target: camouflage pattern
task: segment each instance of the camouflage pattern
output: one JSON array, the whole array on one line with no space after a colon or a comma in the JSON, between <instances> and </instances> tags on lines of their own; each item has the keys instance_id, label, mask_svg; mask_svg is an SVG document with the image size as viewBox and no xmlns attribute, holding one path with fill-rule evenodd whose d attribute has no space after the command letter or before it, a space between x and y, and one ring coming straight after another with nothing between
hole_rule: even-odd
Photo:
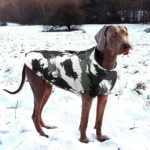
<instances>
[{"instance_id":1,"label":"camouflage pattern","mask_svg":"<svg viewBox=\"0 0 150 150\"><path fill-rule=\"evenodd\" d=\"M26 54L26 57L25 64L39 76L51 84L61 88L65 90L70 91L79 95L83 93L86 93L93 97L97 96L98 95L105 95L109 93L111 91L115 84L117 77L117 72L113 70L107 70L103 68L96 62L95 57L95 47L94 47L90 49L89 50L76 52L77 51L67 51L63 52L53 51L32 51Z\"/></svg>"}]
</instances>

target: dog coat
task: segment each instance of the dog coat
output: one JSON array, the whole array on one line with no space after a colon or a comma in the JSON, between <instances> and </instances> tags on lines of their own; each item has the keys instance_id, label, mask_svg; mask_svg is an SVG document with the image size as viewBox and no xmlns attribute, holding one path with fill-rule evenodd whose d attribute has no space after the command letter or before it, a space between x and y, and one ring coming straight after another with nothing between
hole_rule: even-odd
<instances>
[{"instance_id":1,"label":"dog coat","mask_svg":"<svg viewBox=\"0 0 150 150\"><path fill-rule=\"evenodd\" d=\"M33 51L26 53L25 62L26 66L30 68L32 70L40 77L45 80L49 83L56 86L68 91L70 91L79 95L83 93L87 93L89 95L93 97L100 95L105 95L109 93L113 88L115 84L117 77L117 72L113 70L107 70L101 67L97 62L95 58L95 47L94 47L90 49L89 50L76 52L77 51L67 51L63 52L53 51Z\"/></svg>"}]
</instances>

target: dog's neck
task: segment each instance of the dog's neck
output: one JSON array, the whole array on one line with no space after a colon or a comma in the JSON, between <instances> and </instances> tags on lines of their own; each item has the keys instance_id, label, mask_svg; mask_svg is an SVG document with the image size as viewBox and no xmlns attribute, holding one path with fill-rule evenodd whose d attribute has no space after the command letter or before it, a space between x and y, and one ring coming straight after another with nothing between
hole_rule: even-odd
<instances>
[{"instance_id":1,"label":"dog's neck","mask_svg":"<svg viewBox=\"0 0 150 150\"><path fill-rule=\"evenodd\" d=\"M111 70L115 68L116 66L117 55L113 55L111 51L104 50L103 52L99 51L96 47L95 54L95 56L96 60L100 66L104 68L104 69Z\"/></svg>"}]
</instances>

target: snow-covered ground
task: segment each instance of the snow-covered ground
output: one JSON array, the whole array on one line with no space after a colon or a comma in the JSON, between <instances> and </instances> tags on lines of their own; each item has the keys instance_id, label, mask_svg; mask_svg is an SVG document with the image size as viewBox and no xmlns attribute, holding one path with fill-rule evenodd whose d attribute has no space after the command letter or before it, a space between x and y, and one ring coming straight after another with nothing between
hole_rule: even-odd
<instances>
[{"instance_id":1,"label":"snow-covered ground","mask_svg":"<svg viewBox=\"0 0 150 150\"><path fill-rule=\"evenodd\" d=\"M103 133L112 138L105 142L101 143L96 140L94 128L96 108L96 99L94 102L91 110L87 133L90 142L86 145L78 141L80 134L78 128L79 128L81 108L81 102L80 97L68 92L55 88L43 112L43 118L46 124L57 126L59 128L52 130L43 129L49 136L49 138L41 137L34 127L31 117L33 109L33 99L31 90L27 81L22 91L16 95L10 95L2 90L4 88L11 90L15 90L19 86L21 79L21 74L24 61L24 54L29 51L34 50L83 50L94 46L95 44L94 36L103 25L85 25L81 27L87 32L80 31L68 32L42 32L43 28L42 26L20 26L11 24L5 27L0 27L0 150L71 150L78 150L82 149L91 150L150 150L150 33L143 32L147 27L148 29L149 25L140 24L138 25L126 24L129 34L130 40L134 48L128 56L119 56L117 61L118 81L109 97L109 99L105 113L103 124Z\"/></svg>"}]
</instances>

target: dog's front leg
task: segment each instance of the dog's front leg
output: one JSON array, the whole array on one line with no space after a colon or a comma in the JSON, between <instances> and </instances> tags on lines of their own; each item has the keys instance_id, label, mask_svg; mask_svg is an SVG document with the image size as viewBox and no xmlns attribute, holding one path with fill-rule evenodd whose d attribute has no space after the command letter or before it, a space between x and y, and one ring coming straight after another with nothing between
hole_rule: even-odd
<instances>
[{"instance_id":1,"label":"dog's front leg","mask_svg":"<svg viewBox=\"0 0 150 150\"><path fill-rule=\"evenodd\" d=\"M82 110L81 115L80 130L80 135L81 133L80 137L80 141L86 143L90 142L89 141L86 135L86 130L88 123L89 114L91 107L93 99L93 98L89 96L86 94L82 94L81 99L82 97Z\"/></svg>"},{"instance_id":2,"label":"dog's front leg","mask_svg":"<svg viewBox=\"0 0 150 150\"><path fill-rule=\"evenodd\" d=\"M97 107L96 120L95 127L96 131L97 139L102 142L109 139L107 136L103 136L102 133L101 129L102 125L103 117L105 109L107 103L108 95L101 95L103 96L98 96L97 99Z\"/></svg>"}]
</instances>

